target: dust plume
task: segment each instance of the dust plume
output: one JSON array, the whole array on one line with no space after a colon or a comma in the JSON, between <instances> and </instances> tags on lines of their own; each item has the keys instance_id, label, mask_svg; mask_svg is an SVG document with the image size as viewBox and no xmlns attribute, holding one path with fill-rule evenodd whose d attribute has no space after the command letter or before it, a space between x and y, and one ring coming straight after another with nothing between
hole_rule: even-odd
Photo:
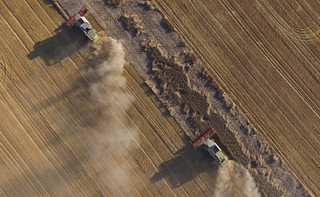
<instances>
[{"instance_id":1,"label":"dust plume","mask_svg":"<svg viewBox=\"0 0 320 197\"><path fill-rule=\"evenodd\" d=\"M93 133L86 138L87 143L90 148L90 154L83 163L89 168L94 169L96 175L111 194L124 195L128 195L133 192L134 187L129 187L135 176L131 166L129 164L128 160L132 159L130 156L130 151L137 147L139 142L136 128L130 125L127 117L126 112L131 106L133 101L133 97L124 91L126 81L125 77L121 75L125 64L125 55L122 44L118 41L104 35L100 35L99 41L94 42L88 52L86 64L82 73L88 81L88 90L90 103L93 105L91 112L95 123L87 128Z\"/></svg>"},{"instance_id":2,"label":"dust plume","mask_svg":"<svg viewBox=\"0 0 320 197\"><path fill-rule=\"evenodd\" d=\"M255 183L254 180L248 170L239 164L233 161L229 160L226 166L220 168L218 172L216 189L215 196L219 197L232 196L255 197L259 197L261 196Z\"/></svg>"},{"instance_id":3,"label":"dust plume","mask_svg":"<svg viewBox=\"0 0 320 197\"><path fill-rule=\"evenodd\" d=\"M132 96L124 92L123 88L126 82L125 77L121 76L125 63L125 54L121 43L111 38L106 36L100 35L100 39L92 45L90 50L86 68L85 69L84 74L89 82L90 87L89 87L91 99L96 102L103 107L102 112L103 110L105 116L109 116L112 111L118 111L119 104L125 112L131 105L133 100Z\"/></svg>"}]
</instances>

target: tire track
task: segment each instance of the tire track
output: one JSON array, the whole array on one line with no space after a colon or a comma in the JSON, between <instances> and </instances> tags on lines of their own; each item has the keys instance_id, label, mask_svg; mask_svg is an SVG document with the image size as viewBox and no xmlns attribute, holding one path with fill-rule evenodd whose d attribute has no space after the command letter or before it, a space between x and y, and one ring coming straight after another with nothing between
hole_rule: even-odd
<instances>
[{"instance_id":1,"label":"tire track","mask_svg":"<svg viewBox=\"0 0 320 197\"><path fill-rule=\"evenodd\" d=\"M271 139L273 138L271 137L270 137ZM275 141L277 141L276 139Z\"/></svg>"},{"instance_id":2,"label":"tire track","mask_svg":"<svg viewBox=\"0 0 320 197\"><path fill-rule=\"evenodd\" d=\"M205 49L203 47L200 55L200 53L197 54L202 60L208 64L210 64L210 62L204 58L201 54L209 55L206 51L202 51ZM213 71L212 74L215 77L213 78L217 78L220 84L223 84L222 88L223 87L228 87L222 80L221 76L215 75L215 72L217 71ZM186 37L185 38L190 45L192 46L193 50L197 51L197 48L195 48L191 41ZM182 35L193 35L192 32L188 33L189 34L185 34L181 32L179 33ZM226 82L229 78L226 73L226 75L224 78ZM170 10L170 8L168 7L162 9L163 11L168 10ZM198 50L201 46L202 48L202 44L200 42L198 46L197 44ZM235 96L236 95L232 90L228 90ZM212 70L213 68L214 67L209 67L206 69ZM245 89L241 89L241 92L246 92L246 90ZM220 59L216 57L215 59L218 61L219 61L221 60ZM220 73L224 73L224 71L222 70L220 70ZM250 105L257 105L254 103L250 103ZM186 29L190 29L189 27L185 26ZM250 115L250 113L246 111L247 113L245 114ZM260 128L258 129L263 131L263 129L259 127ZM179 21L183 24L186 24L181 21ZM163 5L159 5L160 8ZM271 136L268 137L272 138ZM179 20L179 18L176 19ZM263 118L266 119L268 118ZM222 62L218 62L220 63ZM239 96L241 96L240 94ZM258 107L257 109L259 109ZM267 133L266 135L268 135Z\"/></svg>"},{"instance_id":3,"label":"tire track","mask_svg":"<svg viewBox=\"0 0 320 197\"><path fill-rule=\"evenodd\" d=\"M261 53L262 51L265 55L265 56L269 57L268 56L270 57L270 55L268 55L263 51L268 51L266 50L261 49ZM271 62L273 62L272 59L273 58L269 58ZM256 41L254 42L258 43L260 42ZM272 63L275 65L276 65L276 63ZM283 73L281 71L278 72ZM248 55L247 58L249 59L251 58L248 58ZM276 67L275 67L276 69L278 68ZM290 84L290 82L287 83ZM300 93L298 92L297 92L298 94ZM249 34L249 36L250 36L250 35ZM303 98L303 97L302 96L302 98Z\"/></svg>"},{"instance_id":4,"label":"tire track","mask_svg":"<svg viewBox=\"0 0 320 197\"><path fill-rule=\"evenodd\" d=\"M289 84L291 83L289 82L288 82ZM257 43L259 43L258 41ZM266 56L268 56L267 54ZM299 93L298 91L297 93ZM263 51L263 50L262 49L262 51ZM302 96L302 98L303 98L303 97Z\"/></svg>"},{"instance_id":5,"label":"tire track","mask_svg":"<svg viewBox=\"0 0 320 197\"><path fill-rule=\"evenodd\" d=\"M7 78L11 78L11 73L10 75L11 71L10 71L11 69L9 65L8 66L8 61L6 55L5 57L4 52L2 48L0 48L0 82L2 83L6 83Z\"/></svg>"},{"instance_id":6,"label":"tire track","mask_svg":"<svg viewBox=\"0 0 320 197\"><path fill-rule=\"evenodd\" d=\"M212 29L213 31L213 28Z\"/></svg>"},{"instance_id":7,"label":"tire track","mask_svg":"<svg viewBox=\"0 0 320 197\"><path fill-rule=\"evenodd\" d=\"M214 31L213 27L211 30ZM236 78L236 76L233 77ZM292 147L294 147L293 144ZM269 98L271 99L270 96ZM250 74L250 73L249 72L249 74ZM261 87L261 86L260 85L260 87ZM266 93L266 95L267 95L267 94ZM275 104L275 103L274 102L274 104ZM276 106L277 106L277 105L276 104ZM279 109L280 109L280 108L279 107Z\"/></svg>"},{"instance_id":8,"label":"tire track","mask_svg":"<svg viewBox=\"0 0 320 197\"><path fill-rule=\"evenodd\" d=\"M320 70L315 67L314 66L311 62L310 60L311 58L310 58L305 55L311 55L312 58L315 61L319 64L320 64L320 62L319 60L311 50L307 47L306 46L303 42L301 42L299 43L303 46L303 50L305 50L310 53L304 53L301 51L301 47L297 46L297 44L293 42L290 38L287 38L288 41L294 46L295 46L296 50L303 56L306 61L308 61L309 66L313 67L313 68L319 75ZM271 14L270 9L274 9L267 3L258 2L258 5L260 5L261 9L265 14L264 16L267 16L271 15L272 17L272 12ZM275 18L273 17L274 18L268 17L272 20L276 22L274 23L277 24L277 22ZM287 37L287 35L285 34L282 35L285 37ZM280 27L279 31L283 31ZM265 11L268 10L269 12L269 13ZM240 5L239 6L240 8ZM270 6L267 6L268 5Z\"/></svg>"},{"instance_id":9,"label":"tire track","mask_svg":"<svg viewBox=\"0 0 320 197\"><path fill-rule=\"evenodd\" d=\"M298 82L294 80L290 80L291 77L293 79L298 77L300 84L303 83L306 88L307 86L303 81L303 80L299 78L296 72L290 68L289 64L278 54L278 56L285 64L287 69L295 74L295 77L294 77L288 73L289 72L283 69L282 69L278 66L275 68L280 71L279 72L283 73L283 76L287 79L289 84L294 84L295 86L293 87L298 88L296 91L296 92L301 95L301 97L305 102L309 104L310 108L313 109L316 114L318 114L320 113L316 111L320 111L320 106L313 100L317 100L314 94L312 96L311 94L306 92L305 88L304 88L300 86ZM242 27L248 27L246 28L242 28L246 31L247 30L249 30L249 28L243 20L242 22L240 16L237 16L237 18L233 18L236 20L238 18L240 19L239 24L241 24ZM262 41L260 39L256 38L252 32L250 33L248 32L249 37L250 35L254 36L253 38L251 37L257 43L262 43ZM263 53L265 53L266 49L260 48L263 46L257 45L261 50ZM269 59L274 59L276 60L277 58L271 54L268 55L271 56ZM229 4L230 8L234 10L236 9ZM305 97L304 95L303 97L301 94L301 91L304 92ZM279 60L276 64L275 62L274 65L280 64ZM306 101L305 95L309 99L307 100ZM266 42L269 44L270 44L267 40ZM271 48L275 51L273 47Z\"/></svg>"},{"instance_id":10,"label":"tire track","mask_svg":"<svg viewBox=\"0 0 320 197\"><path fill-rule=\"evenodd\" d=\"M308 14L312 20L318 24L319 24L319 10L320 6L319 1L297 1L297 2Z\"/></svg>"},{"instance_id":11,"label":"tire track","mask_svg":"<svg viewBox=\"0 0 320 197\"><path fill-rule=\"evenodd\" d=\"M319 74L320 70L315 67L310 60L311 58L310 58L305 55L311 55L311 56L313 60L320 64L320 62L319 60L311 50L306 46L304 42L299 41L299 43L303 46L303 50L305 50L310 53L304 53L301 51L301 47L297 46L298 45L289 38L286 39L291 43L291 44L295 46L296 50L300 52L300 53L309 64L309 66L310 66L316 71L317 75ZM283 29L279 23L280 23L277 19L277 18L281 18L279 20L282 18L279 16L275 17L273 13L277 12L276 11L272 11L270 10L274 10L271 5L270 5L267 3L259 2L258 4L260 5L261 9L265 14L264 16L269 16L268 18L272 21L273 21L280 27L279 30L280 31L284 33L283 36L287 37L288 36ZM319 83L319 80L318 81Z\"/></svg>"},{"instance_id":12,"label":"tire track","mask_svg":"<svg viewBox=\"0 0 320 197\"><path fill-rule=\"evenodd\" d=\"M319 35L320 31L319 30L319 26L317 21L312 21L315 23L311 25L311 26L307 24L301 18L295 9L287 2L286 2L288 6L292 9L296 16L297 17L299 18L301 22L305 24L306 26L305 28L299 27L295 27L294 25L290 24L283 19L275 9L272 5L272 8L268 10L273 17L276 22L276 24L278 24L280 28L278 29L284 30L292 39L305 42L311 42L317 39L319 39ZM313 20L312 18L307 11L301 6L301 7L310 17ZM300 5L298 2L297 3Z\"/></svg>"}]
</instances>

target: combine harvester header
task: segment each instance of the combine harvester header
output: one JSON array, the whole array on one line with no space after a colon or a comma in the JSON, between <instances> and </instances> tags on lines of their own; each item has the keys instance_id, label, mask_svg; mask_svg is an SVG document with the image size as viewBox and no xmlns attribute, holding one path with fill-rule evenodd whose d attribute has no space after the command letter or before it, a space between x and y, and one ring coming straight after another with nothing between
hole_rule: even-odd
<instances>
[{"instance_id":1,"label":"combine harvester header","mask_svg":"<svg viewBox=\"0 0 320 197\"><path fill-rule=\"evenodd\" d=\"M83 33L91 40L95 41L98 40L98 36L96 31L90 23L85 17L88 13L89 13L87 8L85 7L83 7L79 12L68 19L67 24L68 26L72 26L74 25L80 28Z\"/></svg>"},{"instance_id":2,"label":"combine harvester header","mask_svg":"<svg viewBox=\"0 0 320 197\"><path fill-rule=\"evenodd\" d=\"M202 146L204 147L204 150L208 152L215 160L219 162L221 166L225 166L228 161L226 154L222 151L220 147L211 139L210 138L214 135L214 131L213 128L211 128L204 133L200 135L197 139L192 142L192 144L194 147L196 149Z\"/></svg>"}]
</instances>

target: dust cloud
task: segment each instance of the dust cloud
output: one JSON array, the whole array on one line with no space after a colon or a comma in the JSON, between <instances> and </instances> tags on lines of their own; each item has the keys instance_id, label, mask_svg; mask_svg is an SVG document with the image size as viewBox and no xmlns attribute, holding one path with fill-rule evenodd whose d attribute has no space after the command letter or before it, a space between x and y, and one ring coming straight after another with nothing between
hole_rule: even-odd
<instances>
[{"instance_id":1,"label":"dust cloud","mask_svg":"<svg viewBox=\"0 0 320 197\"><path fill-rule=\"evenodd\" d=\"M95 124L85 129L90 129L93 134L88 136L87 143L91 150L89 155L84 163L89 168L94 169L96 175L107 189L109 194L128 195L134 190L130 185L134 176L134 171L129 164L131 159L130 155L130 151L138 146L139 140L136 129L129 124L126 112L131 106L133 101L133 97L124 91L126 80L121 74L124 68L125 62L125 54L121 42L115 40L109 37L100 34L99 40L93 43L88 52L86 64L82 73L86 78L88 82L88 91L90 95L89 101L94 105L92 112L94 114Z\"/></svg>"},{"instance_id":2,"label":"dust cloud","mask_svg":"<svg viewBox=\"0 0 320 197\"><path fill-rule=\"evenodd\" d=\"M133 100L132 96L123 91L126 81L121 74L124 68L125 62L125 56L123 48L120 42L106 36L100 35L99 41L95 42L89 50L87 61L83 74L89 83L90 102L94 104L94 109L98 110L100 116L95 116L97 123L87 129L94 131L94 135L88 136L86 139L88 144L91 148L90 155L84 163L89 168L94 169L95 173L100 179L111 195L116 194L119 196L136 196L133 194L138 193L133 184L137 184L144 181L143 175L137 173L131 165L133 158L130 154L130 151L138 146L139 142L138 133L136 129L128 124L127 119L126 112L132 104ZM229 161L225 167L219 169L216 188L215 196L220 197L230 196L261 197L254 181L247 169L233 161Z\"/></svg>"},{"instance_id":3,"label":"dust cloud","mask_svg":"<svg viewBox=\"0 0 320 197\"><path fill-rule=\"evenodd\" d=\"M255 183L254 180L248 170L239 164L233 161L229 160L226 166L219 168L218 175L216 181L217 182L215 196L218 197L234 196L241 197L241 196L246 197L259 197L261 196Z\"/></svg>"}]
</instances>

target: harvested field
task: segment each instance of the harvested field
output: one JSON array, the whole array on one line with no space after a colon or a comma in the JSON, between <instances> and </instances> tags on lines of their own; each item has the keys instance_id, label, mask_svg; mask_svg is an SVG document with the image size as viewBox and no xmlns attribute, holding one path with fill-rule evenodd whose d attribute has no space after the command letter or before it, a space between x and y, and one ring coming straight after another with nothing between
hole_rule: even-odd
<instances>
[{"instance_id":1,"label":"harvested field","mask_svg":"<svg viewBox=\"0 0 320 197\"><path fill-rule=\"evenodd\" d=\"M0 140L1 144L0 183L0 196L183 196L212 195L215 189L210 186L215 184L216 164L211 164L204 155L196 153L188 143L182 130L134 69L124 61L124 54L121 43L103 36L95 48L91 48L92 43L87 40L81 32L64 26L64 18L55 10L50 1L36 0L21 1L17 0L0 0L0 22L1 28L0 49L1 53L0 60L1 66L0 77ZM88 57L91 49L95 53L93 57ZM101 31L97 23L92 21L96 28ZM106 53L99 53L99 49L105 50ZM104 65L115 67L105 69Z\"/></svg>"},{"instance_id":2,"label":"harvested field","mask_svg":"<svg viewBox=\"0 0 320 197\"><path fill-rule=\"evenodd\" d=\"M58 0L55 5L50 0L0 0L0 67L0 131L1 137L0 196L214 196L306 196L319 194L319 55L318 50L319 46L318 3L314 1L295 3L289 2L274 4L254 0L252 7L245 2L225 1L220 2L156 0L152 1ZM194 151L188 141L211 126L218 131L215 138L233 160L224 169L209 160L208 155L200 151ZM88 18L99 32L100 38L95 44L88 41L80 31L65 26L63 16L72 15L86 5L90 11ZM56 5L66 11L59 14Z\"/></svg>"},{"instance_id":3,"label":"harvested field","mask_svg":"<svg viewBox=\"0 0 320 197\"><path fill-rule=\"evenodd\" d=\"M222 63L221 58L229 59L228 53L224 54L220 49L229 46L222 43L218 44L207 42L208 38L224 40L225 37L209 35L215 32L212 26L207 25L197 17L203 11L196 10L196 6L190 1L186 2L156 1L157 7L150 1L129 1L116 8L104 4L98 0L92 0L85 2L97 19L112 37L122 40L126 43L124 47L127 52L127 58L156 94L183 128L187 135L192 139L209 127L213 127L218 131L217 136L230 156L249 170L253 176L263 196L308 196L305 190L292 174L279 156L284 154L279 151L279 146L271 147L260 134L264 132L261 125L257 124L239 101L236 100L232 92L227 91L228 95L223 92L220 87L224 88L239 88L233 79L238 78L228 76L222 78L213 72L213 68L225 72L230 70L212 62L208 64L203 57L202 52L210 58L220 62L224 66L236 66L237 61ZM134 16L136 21L140 21L136 26L141 34L132 34L132 30L120 23L123 13ZM282 113L274 117L274 112L266 108L268 114L260 113L262 124L270 124L268 129L282 128L282 124L278 120L274 124L264 117L278 118ZM58 0L69 14L82 6L81 2L71 2L67 0ZM239 77L243 76L238 69L232 68L233 75ZM195 55L189 49L179 35L183 35L184 40L195 50ZM247 84L251 91L251 87L245 76L241 81L242 85ZM279 135L277 141L282 140L288 144L293 143ZM313 173L313 184L318 182L318 173ZM261 88L253 96L261 97L260 93L267 93ZM246 54L250 52L258 55L260 50L245 50ZM219 13L225 10L220 8L215 12L206 11L208 15L214 13ZM317 129L318 118L315 118L312 127ZM227 24L227 13L223 13L219 18L225 19ZM236 42L228 39L223 42L231 44ZM216 22L216 29L221 29L223 26ZM162 9L167 17L162 15L157 6ZM204 2L200 2L201 8L205 9ZM318 162L317 154L315 154L314 163ZM313 172L318 172L318 168L314 165ZM259 105L269 106L259 100ZM212 50L220 50L219 56ZM198 29L199 23L206 27ZM200 38L189 38L199 34ZM269 62L260 57L263 63ZM206 7L221 5L217 3ZM289 133L288 128L284 127L285 131ZM306 188L310 188L310 186L303 184ZM199 53L198 48L204 49ZM247 95L249 100L254 99ZM315 192L308 190L312 195ZM229 86L224 86L227 81ZM282 88L290 88L290 85ZM202 62L196 61L201 58ZM181 30L190 31L186 33ZM122 31L127 28L127 32ZM201 39L202 43L196 39ZM255 112L259 112L259 107ZM231 36L226 34L227 38Z\"/></svg>"},{"instance_id":4,"label":"harvested field","mask_svg":"<svg viewBox=\"0 0 320 197\"><path fill-rule=\"evenodd\" d=\"M320 151L320 110L319 106L320 92L320 61L319 57L320 41L319 11L320 7L319 1L308 0L302 1L236 1L232 0L224 1L204 1L198 0L194 1L186 0L179 1L161 0L155 0L156 5L160 8L183 38L192 48L196 54L203 62L207 70L222 88L227 93L258 131L263 135L285 162L288 167L308 190L314 196L320 196Z\"/></svg>"}]
</instances>

